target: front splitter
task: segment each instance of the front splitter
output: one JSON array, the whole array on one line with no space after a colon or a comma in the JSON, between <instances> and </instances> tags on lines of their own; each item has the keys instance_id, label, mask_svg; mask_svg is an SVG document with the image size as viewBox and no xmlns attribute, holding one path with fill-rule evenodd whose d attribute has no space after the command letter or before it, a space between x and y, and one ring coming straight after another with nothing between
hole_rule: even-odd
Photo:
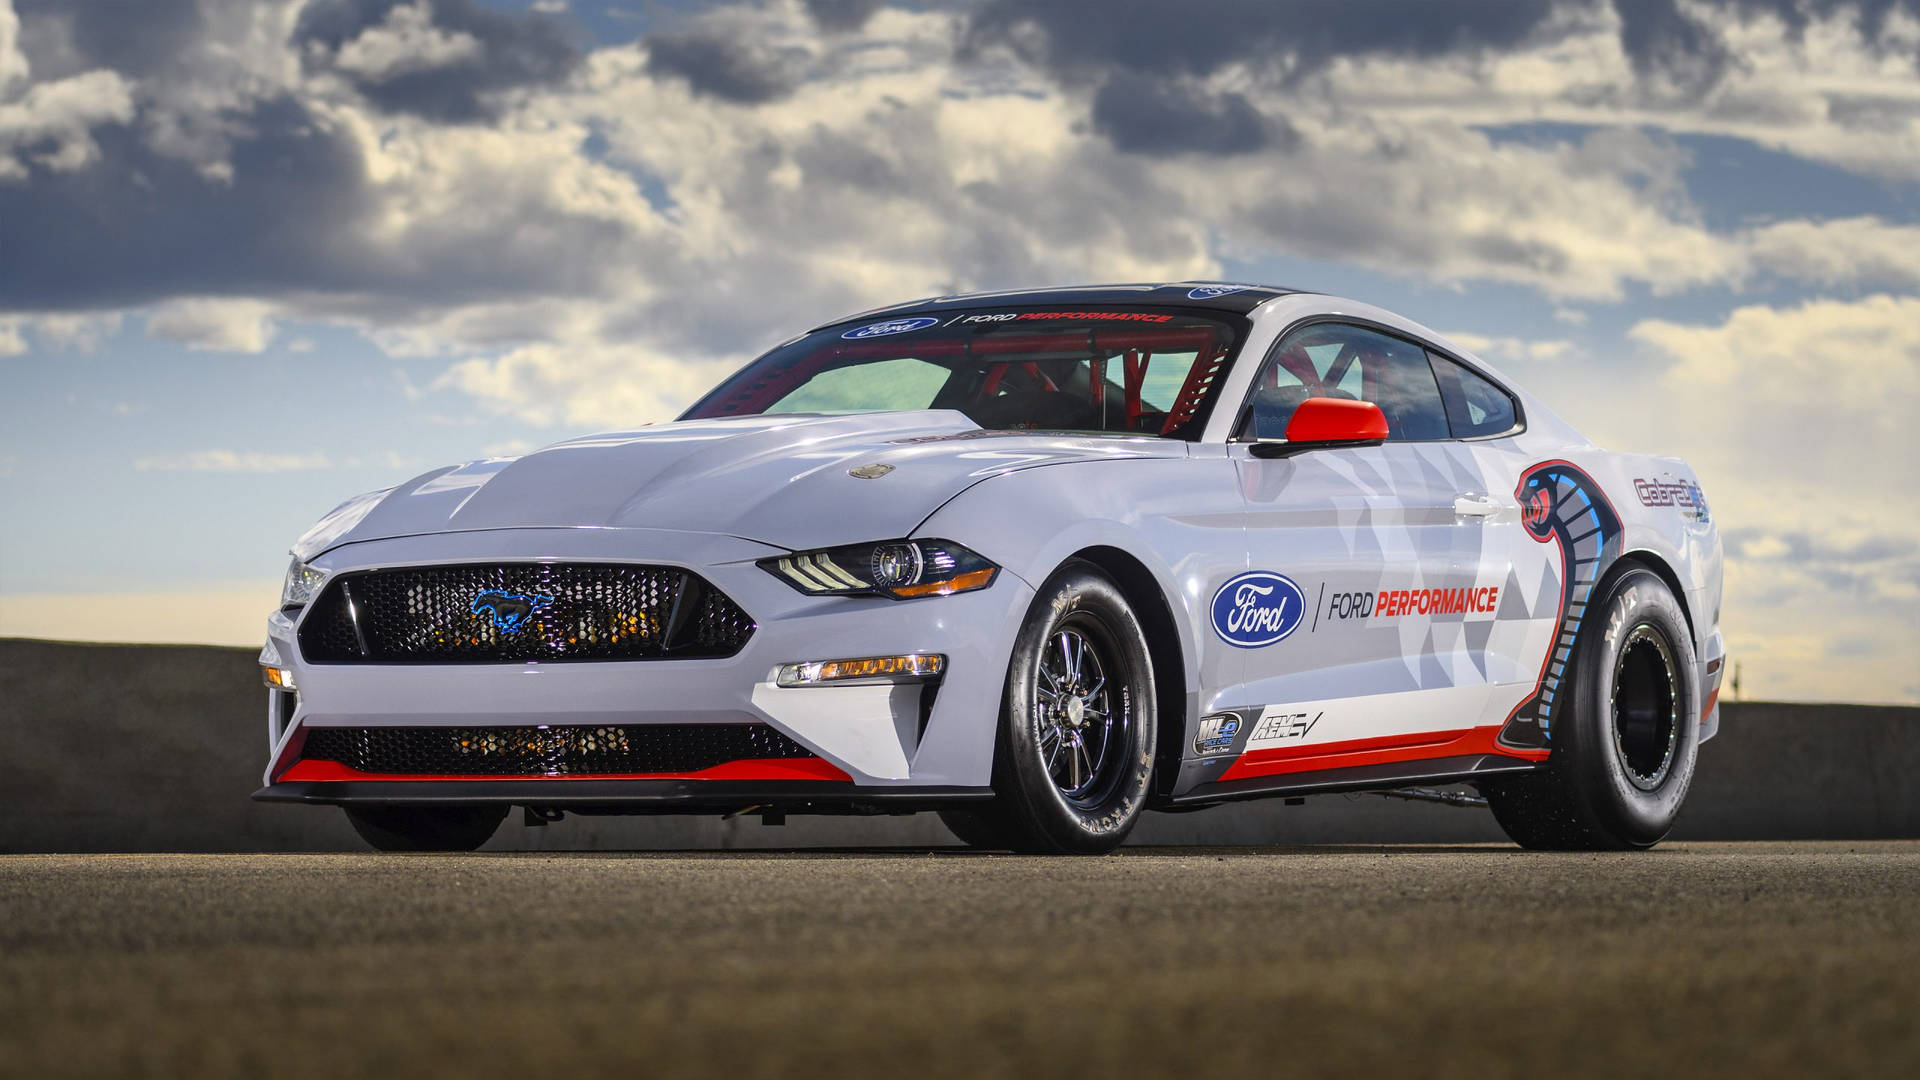
<instances>
[{"instance_id":1,"label":"front splitter","mask_svg":"<svg viewBox=\"0 0 1920 1080\"><path fill-rule=\"evenodd\" d=\"M743 782L664 780L533 780L483 781L378 781L278 782L252 793L256 801L333 805L514 805L564 809L576 813L728 813L750 808L801 814L886 814L932 809L992 799L992 789L959 787L857 788L839 782Z\"/></svg>"}]
</instances>

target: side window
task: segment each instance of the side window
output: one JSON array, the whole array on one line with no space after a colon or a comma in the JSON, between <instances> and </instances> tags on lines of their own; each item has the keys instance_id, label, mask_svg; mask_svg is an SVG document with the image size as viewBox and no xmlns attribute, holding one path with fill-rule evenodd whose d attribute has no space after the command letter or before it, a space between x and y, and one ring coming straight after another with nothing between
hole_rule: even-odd
<instances>
[{"instance_id":1,"label":"side window","mask_svg":"<svg viewBox=\"0 0 1920 1080\"><path fill-rule=\"evenodd\" d=\"M1388 421L1389 441L1429 441L1449 438L1448 414L1425 350L1402 340L1359 327L1336 324L1318 324L1295 331L1282 341L1255 382L1253 390L1288 390L1288 398L1327 397L1370 401L1380 408ZM1251 430L1244 424L1239 437L1251 437Z\"/></svg>"},{"instance_id":2,"label":"side window","mask_svg":"<svg viewBox=\"0 0 1920 1080\"><path fill-rule=\"evenodd\" d=\"M1470 369L1447 357L1432 353L1434 370L1438 376L1452 435L1459 439L1503 434L1516 427L1517 417L1513 400L1506 392Z\"/></svg>"}]
</instances>

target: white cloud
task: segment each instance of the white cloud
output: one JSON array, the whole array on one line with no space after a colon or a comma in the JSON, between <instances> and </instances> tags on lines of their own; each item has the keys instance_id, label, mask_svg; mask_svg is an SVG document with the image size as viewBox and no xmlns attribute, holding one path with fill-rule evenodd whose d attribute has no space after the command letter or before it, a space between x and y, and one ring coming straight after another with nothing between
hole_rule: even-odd
<instances>
[{"instance_id":1,"label":"white cloud","mask_svg":"<svg viewBox=\"0 0 1920 1080\"><path fill-rule=\"evenodd\" d=\"M24 355L29 349L22 332L26 320L19 317L0 317L0 358Z\"/></svg>"},{"instance_id":2,"label":"white cloud","mask_svg":"<svg viewBox=\"0 0 1920 1080\"><path fill-rule=\"evenodd\" d=\"M208 298L170 301L152 310L145 321L148 335L184 345L193 350L258 354L266 350L275 335L275 326L269 316L274 306L264 301L243 299Z\"/></svg>"},{"instance_id":3,"label":"white cloud","mask_svg":"<svg viewBox=\"0 0 1920 1080\"><path fill-rule=\"evenodd\" d=\"M377 81L478 59L484 50L478 39L464 32L449 32L435 25L432 11L426 0L394 7L383 22L367 29L340 47L334 59L335 66Z\"/></svg>"},{"instance_id":4,"label":"white cloud","mask_svg":"<svg viewBox=\"0 0 1920 1080\"><path fill-rule=\"evenodd\" d=\"M1870 215L1823 222L1785 221L1752 232L1747 241L1757 264L1781 276L1826 285L1863 285L1907 290L1920 289L1920 226L1892 224Z\"/></svg>"},{"instance_id":5,"label":"white cloud","mask_svg":"<svg viewBox=\"0 0 1920 1080\"><path fill-rule=\"evenodd\" d=\"M25 80L30 74L30 64L18 45L20 26L18 17L13 8L12 0L0 0L0 92L5 92L12 83Z\"/></svg>"},{"instance_id":6,"label":"white cloud","mask_svg":"<svg viewBox=\"0 0 1920 1080\"><path fill-rule=\"evenodd\" d=\"M1562 339L1526 339L1509 336L1494 337L1466 332L1446 332L1445 336L1457 344L1480 357L1500 365L1546 363L1564 360L1575 354L1576 348L1573 342Z\"/></svg>"},{"instance_id":7,"label":"white cloud","mask_svg":"<svg viewBox=\"0 0 1920 1080\"><path fill-rule=\"evenodd\" d=\"M31 317L28 322L34 337L41 346L58 351L72 351L88 355L99 350L106 340L118 332L123 322L122 314L114 312L101 314L50 314Z\"/></svg>"},{"instance_id":8,"label":"white cloud","mask_svg":"<svg viewBox=\"0 0 1920 1080\"><path fill-rule=\"evenodd\" d=\"M542 426L561 422L577 426L628 428L670 419L728 372L730 365L680 356L664 356L636 347L543 344L522 347L496 359L470 359L455 364L437 383L469 393L496 411L511 414L522 421Z\"/></svg>"},{"instance_id":9,"label":"white cloud","mask_svg":"<svg viewBox=\"0 0 1920 1080\"><path fill-rule=\"evenodd\" d=\"M317 452L297 453L219 450L205 450L179 454L148 457L137 460L133 465L137 471L180 471L234 473L276 473L330 468L332 463L326 455Z\"/></svg>"},{"instance_id":10,"label":"white cloud","mask_svg":"<svg viewBox=\"0 0 1920 1080\"><path fill-rule=\"evenodd\" d=\"M1920 630L1911 613L1920 602L1920 497L1911 482L1912 464L1920 455L1920 314L1920 298L1875 296L1854 302L1812 301L1791 307L1746 306L1711 326L1648 319L1635 325L1629 335L1670 364L1652 400L1641 386L1616 404L1623 418L1637 415L1646 428L1636 437L1685 456L1700 474L1729 547L1725 632L1756 678L1779 677L1795 696L1842 700L1901 699L1906 658L1920 651Z\"/></svg>"},{"instance_id":11,"label":"white cloud","mask_svg":"<svg viewBox=\"0 0 1920 1080\"><path fill-rule=\"evenodd\" d=\"M115 72L99 70L64 79L31 85L22 96L12 101L0 101L0 182L24 182L33 163L55 172L70 173L85 167L98 156L98 147L91 135L92 128L105 123L128 123L133 117L133 98L128 84Z\"/></svg>"}]
</instances>

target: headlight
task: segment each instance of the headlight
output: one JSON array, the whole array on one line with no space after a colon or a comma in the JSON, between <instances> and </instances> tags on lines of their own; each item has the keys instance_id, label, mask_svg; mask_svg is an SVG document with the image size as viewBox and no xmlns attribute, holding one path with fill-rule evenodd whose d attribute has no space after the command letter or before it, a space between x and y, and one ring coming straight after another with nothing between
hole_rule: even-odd
<instances>
[{"instance_id":1,"label":"headlight","mask_svg":"<svg viewBox=\"0 0 1920 1080\"><path fill-rule=\"evenodd\" d=\"M282 608L302 608L311 601L325 577L324 573L295 558L290 564L283 587Z\"/></svg>"},{"instance_id":2,"label":"headlight","mask_svg":"<svg viewBox=\"0 0 1920 1080\"><path fill-rule=\"evenodd\" d=\"M994 579L999 567L961 545L941 540L904 540L854 545L808 552L762 561L758 564L800 591L810 595L881 595L899 599L952 594L986 588Z\"/></svg>"}]
</instances>

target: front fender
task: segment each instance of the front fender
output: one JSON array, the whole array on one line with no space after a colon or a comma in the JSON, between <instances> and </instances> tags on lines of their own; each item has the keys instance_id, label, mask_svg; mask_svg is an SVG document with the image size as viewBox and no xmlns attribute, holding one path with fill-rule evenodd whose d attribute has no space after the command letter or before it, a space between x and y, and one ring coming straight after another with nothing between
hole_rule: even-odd
<instances>
[{"instance_id":1,"label":"front fender","mask_svg":"<svg viewBox=\"0 0 1920 1080\"><path fill-rule=\"evenodd\" d=\"M1194 446L1199 455L1177 458L1078 462L996 476L961 493L929 517L915 534L954 540L976 550L1036 588L1075 554L1097 546L1122 550L1147 570L1173 616L1190 697L1202 687L1231 687L1242 681L1236 650L1208 648L1212 636L1207 624L1211 595L1218 584L1246 569L1245 513L1231 460ZM1217 703L1201 701L1202 711Z\"/></svg>"}]
</instances>

